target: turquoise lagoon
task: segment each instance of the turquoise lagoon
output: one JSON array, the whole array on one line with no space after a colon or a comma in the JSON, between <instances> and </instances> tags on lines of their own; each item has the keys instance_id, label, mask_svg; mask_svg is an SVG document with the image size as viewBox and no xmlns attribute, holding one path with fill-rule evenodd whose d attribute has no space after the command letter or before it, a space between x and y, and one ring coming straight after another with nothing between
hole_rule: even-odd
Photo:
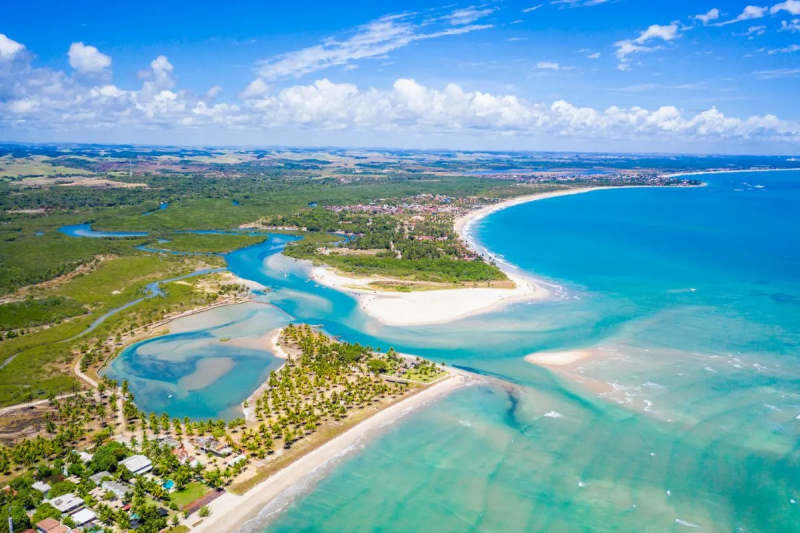
<instances>
[{"instance_id":1,"label":"turquoise lagoon","mask_svg":"<svg viewBox=\"0 0 800 533\"><path fill-rule=\"evenodd\" d=\"M462 390L424 410L406 415L371 441L339 459L321 479L306 480L302 490L272 505L241 531L470 531L798 531L800 515L800 277L800 172L753 172L707 175L708 187L692 189L632 189L599 191L532 202L502 210L479 221L471 230L481 245L503 261L549 284L554 297L546 302L520 305L445 325L400 328L384 326L365 316L351 296L309 283L306 267L279 254L284 237L228 255L230 270L272 289L259 303L221 309L187 319L179 332L129 348L112 366L111 375L130 379L142 410L166 410L180 417L236 416L238 404L276 362L253 338L289 321L314 323L347 340L416 353L500 379ZM551 371L526 363L522 357L538 350L588 349L596 355L570 372ZM209 370L201 367L205 359L231 359Z\"/></svg>"}]
</instances>

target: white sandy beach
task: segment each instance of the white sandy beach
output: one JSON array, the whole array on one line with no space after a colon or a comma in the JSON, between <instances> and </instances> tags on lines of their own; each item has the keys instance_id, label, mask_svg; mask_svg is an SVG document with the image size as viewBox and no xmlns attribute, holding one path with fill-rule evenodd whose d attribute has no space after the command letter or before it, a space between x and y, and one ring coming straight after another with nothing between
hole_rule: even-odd
<instances>
[{"instance_id":1,"label":"white sandy beach","mask_svg":"<svg viewBox=\"0 0 800 533\"><path fill-rule=\"evenodd\" d=\"M375 278L358 278L341 275L326 267L313 267L312 278L319 283L356 296L363 311L384 324L396 326L421 325L447 322L494 310L509 304L544 298L548 295L546 290L529 280L514 274L506 273L515 284L516 288L466 288L401 292L380 291L369 287L370 283L378 280Z\"/></svg>"},{"instance_id":2,"label":"white sandy beach","mask_svg":"<svg viewBox=\"0 0 800 533\"><path fill-rule=\"evenodd\" d=\"M445 395L468 383L471 378L458 374L443 380L430 387L379 412L292 463L256 486L242 496L226 493L209 504L212 514L198 526L191 530L196 533L213 533L234 532L246 522L255 518L266 505L307 476L344 452L363 438L373 436L385 426L408 412Z\"/></svg>"}]
</instances>

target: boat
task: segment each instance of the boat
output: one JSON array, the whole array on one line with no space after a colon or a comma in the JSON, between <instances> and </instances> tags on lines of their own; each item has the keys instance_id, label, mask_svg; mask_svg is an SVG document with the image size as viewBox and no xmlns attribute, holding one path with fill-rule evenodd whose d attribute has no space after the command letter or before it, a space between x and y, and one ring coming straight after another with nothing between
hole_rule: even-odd
<instances>
[{"instance_id":1,"label":"boat","mask_svg":"<svg viewBox=\"0 0 800 533\"><path fill-rule=\"evenodd\" d=\"M171 394L169 396L168 394L168 399L170 399L174 396Z\"/></svg>"}]
</instances>

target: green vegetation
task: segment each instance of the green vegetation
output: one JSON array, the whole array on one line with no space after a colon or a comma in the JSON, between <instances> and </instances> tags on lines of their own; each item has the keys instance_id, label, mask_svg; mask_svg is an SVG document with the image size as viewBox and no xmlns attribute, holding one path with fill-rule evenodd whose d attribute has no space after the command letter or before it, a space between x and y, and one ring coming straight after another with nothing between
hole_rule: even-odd
<instances>
[{"instance_id":1,"label":"green vegetation","mask_svg":"<svg viewBox=\"0 0 800 533\"><path fill-rule=\"evenodd\" d=\"M479 259L468 261L460 261L448 259L434 259L400 260L389 257L363 256L349 256L329 255L322 259L318 257L312 257L318 262L322 262L347 273L366 276L383 276L407 280L444 283L456 283L497 280L505 278L502 272L495 267ZM293 248L286 254L295 257L301 257Z\"/></svg>"},{"instance_id":2,"label":"green vegetation","mask_svg":"<svg viewBox=\"0 0 800 533\"><path fill-rule=\"evenodd\" d=\"M64 319L86 313L87 309L75 300L61 296L51 296L37 299L30 297L24 300L0 305L0 331L27 328L49 323L60 321Z\"/></svg>"},{"instance_id":3,"label":"green vegetation","mask_svg":"<svg viewBox=\"0 0 800 533\"><path fill-rule=\"evenodd\" d=\"M321 247L318 239L306 239L289 245L284 252L289 257L312 260L317 264L326 264L344 272L360 276L380 276L412 281L454 284L469 282L487 282L507 279L504 273L471 253L453 232L453 216L445 213L414 214L401 212L397 214L365 214L316 208L307 209L291 215L270 217L261 222L268 226L303 227L320 231L345 231L354 236L335 247ZM389 290L411 291L411 286L385 286Z\"/></svg>"},{"instance_id":4,"label":"green vegetation","mask_svg":"<svg viewBox=\"0 0 800 533\"><path fill-rule=\"evenodd\" d=\"M31 334L6 337L0 344L0 358L6 365L0 373L0 406L45 398L52 394L59 394L76 390L80 387L71 371L71 365L79 353L92 354L85 362L100 361L112 353L115 339L130 332L140 325L153 322L166 315L209 303L213 299L212 295L196 291L193 286L173 282L161 287L166 296L147 299L110 317L88 335L80 336L92 321L106 312L144 296L145 286L154 281L187 274L199 268L208 266L208 260L218 258L174 256L159 258L156 254L140 253L101 262L94 271L73 278L61 285L43 290L43 297L65 298L92 308L92 314L75 316L71 320Z\"/></svg>"},{"instance_id":5,"label":"green vegetation","mask_svg":"<svg viewBox=\"0 0 800 533\"><path fill-rule=\"evenodd\" d=\"M172 492L169 497L171 502L178 506L178 508L184 508L210 492L210 487L200 482L194 481L187 484L183 490Z\"/></svg>"},{"instance_id":6,"label":"green vegetation","mask_svg":"<svg viewBox=\"0 0 800 533\"><path fill-rule=\"evenodd\" d=\"M233 235L229 234L206 234L184 233L171 233L167 238L170 242L164 243L151 242L147 245L153 248L174 251L202 253L228 253L234 250L261 243L268 239L266 236Z\"/></svg>"}]
</instances>

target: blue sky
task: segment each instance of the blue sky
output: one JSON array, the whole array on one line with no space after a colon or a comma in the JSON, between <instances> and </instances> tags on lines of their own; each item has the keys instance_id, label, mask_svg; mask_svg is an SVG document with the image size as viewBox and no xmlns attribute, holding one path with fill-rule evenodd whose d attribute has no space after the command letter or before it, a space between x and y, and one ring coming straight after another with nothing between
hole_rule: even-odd
<instances>
[{"instance_id":1,"label":"blue sky","mask_svg":"<svg viewBox=\"0 0 800 533\"><path fill-rule=\"evenodd\" d=\"M509 0L483 3L375 2L237 2L226 5L198 2L141 2L129 5L94 2L40 4L15 2L4 7L0 24L0 140L193 144L390 146L424 148L757 153L800 153L800 0L768 1L758 5L730 0L575 0L518 2Z\"/></svg>"}]
</instances>

